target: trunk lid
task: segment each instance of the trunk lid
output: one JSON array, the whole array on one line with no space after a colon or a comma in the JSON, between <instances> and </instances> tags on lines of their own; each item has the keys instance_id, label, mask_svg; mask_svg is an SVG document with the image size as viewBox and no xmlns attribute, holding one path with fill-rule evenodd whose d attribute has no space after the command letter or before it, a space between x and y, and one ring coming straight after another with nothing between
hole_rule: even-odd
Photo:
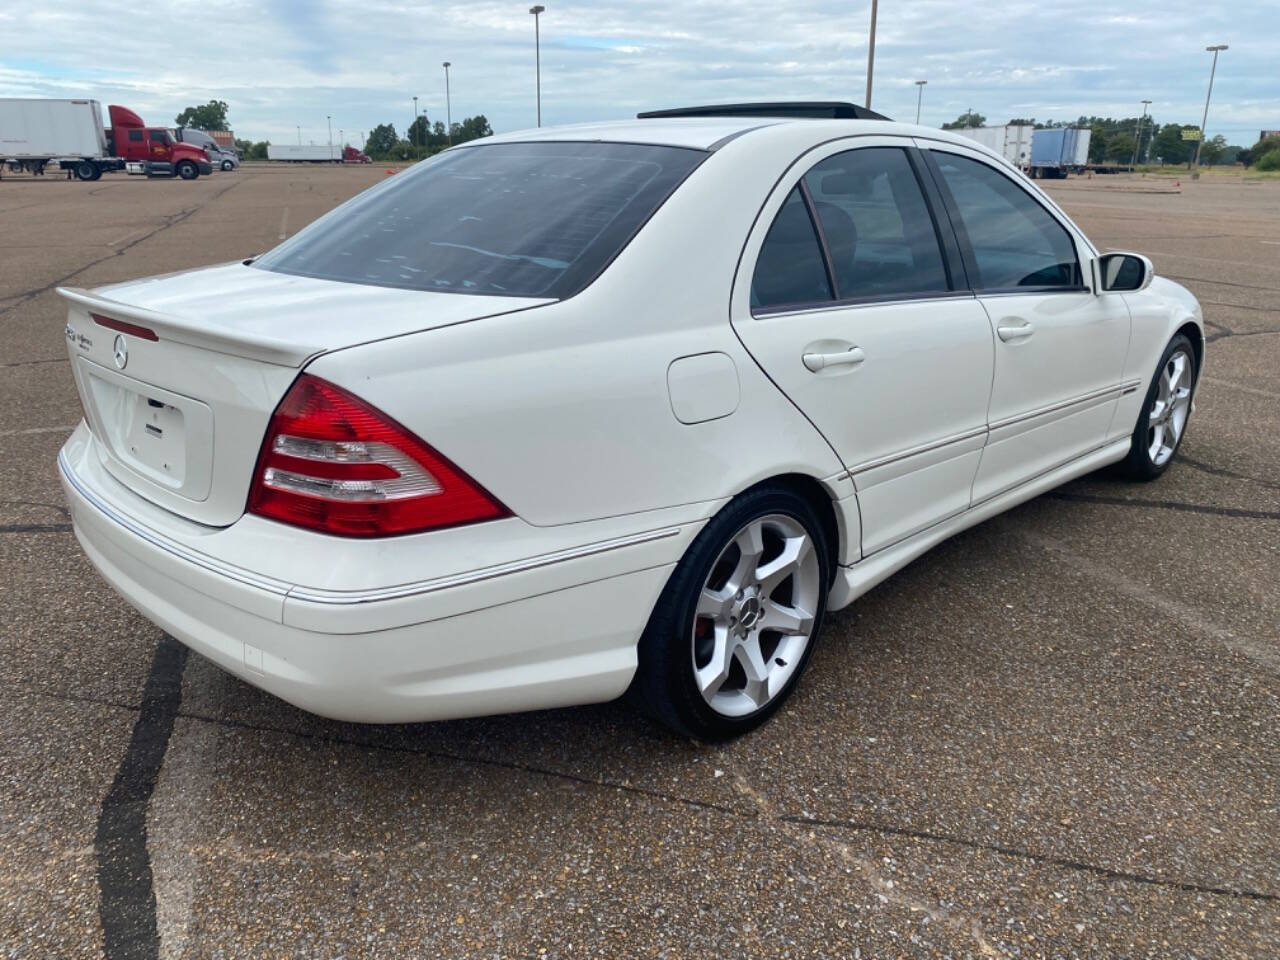
<instances>
[{"instance_id":1,"label":"trunk lid","mask_svg":"<svg viewBox=\"0 0 1280 960\"><path fill-rule=\"evenodd\" d=\"M239 263L100 288L95 291L59 288L70 306L66 332L73 373L100 460L113 476L136 493L181 516L211 526L228 526L243 514L254 465L271 414L303 366L319 354L364 343L545 304L548 300L419 292L296 277L252 268ZM106 327L94 315L117 323Z\"/></svg>"}]
</instances>

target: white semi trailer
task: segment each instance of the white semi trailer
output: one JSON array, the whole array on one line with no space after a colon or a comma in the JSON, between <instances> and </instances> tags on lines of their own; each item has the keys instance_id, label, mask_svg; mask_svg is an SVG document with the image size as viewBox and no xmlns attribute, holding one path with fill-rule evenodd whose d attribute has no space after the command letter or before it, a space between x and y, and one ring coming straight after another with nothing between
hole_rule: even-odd
<instances>
[{"instance_id":1,"label":"white semi trailer","mask_svg":"<svg viewBox=\"0 0 1280 960\"><path fill-rule=\"evenodd\" d=\"M1011 124L1002 126L954 129L953 132L974 140L1003 157L1016 167L1024 170L1030 165L1030 156L1034 127L1030 125Z\"/></svg>"},{"instance_id":2,"label":"white semi trailer","mask_svg":"<svg viewBox=\"0 0 1280 960\"><path fill-rule=\"evenodd\" d=\"M123 168L124 160L114 157L106 136L100 103L87 99L0 99L0 161L20 170L42 175L47 164L74 171L82 179L97 179L103 170Z\"/></svg>"},{"instance_id":3,"label":"white semi trailer","mask_svg":"<svg viewBox=\"0 0 1280 960\"><path fill-rule=\"evenodd\" d=\"M268 160L275 161L300 162L328 162L337 163L343 161L343 151L341 146L337 144L303 145L285 145L269 144L267 150Z\"/></svg>"}]
</instances>

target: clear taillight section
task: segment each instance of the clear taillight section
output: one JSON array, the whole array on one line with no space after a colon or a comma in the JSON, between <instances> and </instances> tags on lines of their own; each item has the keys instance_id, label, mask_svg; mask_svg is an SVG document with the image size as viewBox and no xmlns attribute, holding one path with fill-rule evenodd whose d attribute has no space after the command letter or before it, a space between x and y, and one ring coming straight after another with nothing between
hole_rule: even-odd
<instances>
[{"instance_id":1,"label":"clear taillight section","mask_svg":"<svg viewBox=\"0 0 1280 960\"><path fill-rule=\"evenodd\" d=\"M352 394L320 378L304 374L297 379L273 415L254 473L247 510L289 524L344 536L373 537L410 533L508 516L509 511L468 476L408 430Z\"/></svg>"}]
</instances>

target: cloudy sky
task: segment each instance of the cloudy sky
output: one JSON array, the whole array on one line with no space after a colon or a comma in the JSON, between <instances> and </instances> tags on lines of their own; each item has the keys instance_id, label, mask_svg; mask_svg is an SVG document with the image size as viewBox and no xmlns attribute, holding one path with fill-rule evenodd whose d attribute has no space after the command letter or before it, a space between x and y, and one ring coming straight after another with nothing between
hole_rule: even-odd
<instances>
[{"instance_id":1,"label":"cloudy sky","mask_svg":"<svg viewBox=\"0 0 1280 960\"><path fill-rule=\"evenodd\" d=\"M326 114L352 143L378 122L392 122L401 133L412 118L414 93L433 120L445 118L443 60L451 60L453 118L482 112L500 133L534 124L534 24L526 2L414 3L391 0L212 0L191 4L90 0L38 0L0 5L0 97L87 97L133 107L149 122L171 123L180 108L214 98L227 100L238 137L289 142L326 141ZM999 124L1016 115L1069 120L1084 114L1135 116L1146 98L1158 122L1199 123L1211 63L1206 44L1230 43L1220 58L1208 131L1250 145L1261 128L1280 128L1280 1L1135 0L1052 4L1022 0L880 0L873 107L897 119L915 119L917 79L927 79L921 122L936 126L971 107ZM864 98L870 0L671 0L576 2L545 0L541 37L544 124L627 117L642 109L731 100Z\"/></svg>"}]
</instances>

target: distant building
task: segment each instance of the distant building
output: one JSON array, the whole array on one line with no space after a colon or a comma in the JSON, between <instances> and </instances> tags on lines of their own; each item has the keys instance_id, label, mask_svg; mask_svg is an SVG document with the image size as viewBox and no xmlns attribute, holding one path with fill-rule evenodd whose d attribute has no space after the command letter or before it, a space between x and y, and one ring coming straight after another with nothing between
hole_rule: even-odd
<instances>
[{"instance_id":1,"label":"distant building","mask_svg":"<svg viewBox=\"0 0 1280 960\"><path fill-rule=\"evenodd\" d=\"M234 132L230 131L207 131L212 138L220 147L229 148L234 148L235 144Z\"/></svg>"},{"instance_id":2,"label":"distant building","mask_svg":"<svg viewBox=\"0 0 1280 960\"><path fill-rule=\"evenodd\" d=\"M1280 137L1280 129L1265 130L1265 129L1260 131L1259 140L1263 140L1272 137Z\"/></svg>"}]
</instances>

